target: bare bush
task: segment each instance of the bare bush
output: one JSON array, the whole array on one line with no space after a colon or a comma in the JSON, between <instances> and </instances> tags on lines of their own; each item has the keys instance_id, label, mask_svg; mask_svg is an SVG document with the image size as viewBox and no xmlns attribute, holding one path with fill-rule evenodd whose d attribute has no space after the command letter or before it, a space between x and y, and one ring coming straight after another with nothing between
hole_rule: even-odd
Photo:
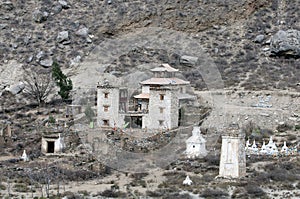
<instances>
[{"instance_id":1,"label":"bare bush","mask_svg":"<svg viewBox=\"0 0 300 199\"><path fill-rule=\"evenodd\" d=\"M252 196L250 197L261 197L265 195L266 193L258 186L254 184L247 184L245 188L248 194Z\"/></svg>"},{"instance_id":2,"label":"bare bush","mask_svg":"<svg viewBox=\"0 0 300 199\"><path fill-rule=\"evenodd\" d=\"M51 73L50 73L43 71L37 71L39 72L32 70L24 69L23 83L25 84L25 93L26 93L34 99L36 100L39 105L43 104L44 103L46 99L53 90L54 86L52 78Z\"/></svg>"}]
</instances>

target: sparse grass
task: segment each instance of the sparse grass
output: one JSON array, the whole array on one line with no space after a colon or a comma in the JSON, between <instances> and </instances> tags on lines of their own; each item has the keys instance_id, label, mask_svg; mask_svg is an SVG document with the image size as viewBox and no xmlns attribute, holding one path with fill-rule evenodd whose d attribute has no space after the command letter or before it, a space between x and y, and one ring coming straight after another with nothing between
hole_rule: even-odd
<instances>
[{"instance_id":1,"label":"sparse grass","mask_svg":"<svg viewBox=\"0 0 300 199\"><path fill-rule=\"evenodd\" d=\"M15 184L14 187L13 187L16 192L27 192L31 190L26 186L28 185L21 183L17 183L19 184Z\"/></svg>"},{"instance_id":2,"label":"sparse grass","mask_svg":"<svg viewBox=\"0 0 300 199\"><path fill-rule=\"evenodd\" d=\"M5 185L1 183L0 186L0 190L6 190L6 186Z\"/></svg>"},{"instance_id":3,"label":"sparse grass","mask_svg":"<svg viewBox=\"0 0 300 199\"><path fill-rule=\"evenodd\" d=\"M91 194L87 191L86 190L82 191L78 191L78 194L82 194L84 196L89 196Z\"/></svg>"},{"instance_id":4,"label":"sparse grass","mask_svg":"<svg viewBox=\"0 0 300 199\"><path fill-rule=\"evenodd\" d=\"M126 198L126 194L122 192L118 191L108 190L106 190L102 192L101 191L100 195L105 197L118 198Z\"/></svg>"},{"instance_id":5,"label":"sparse grass","mask_svg":"<svg viewBox=\"0 0 300 199\"><path fill-rule=\"evenodd\" d=\"M208 188L206 189L202 192L200 196L206 198L223 198L228 196L228 193L226 191L219 189L214 189Z\"/></svg>"},{"instance_id":6,"label":"sparse grass","mask_svg":"<svg viewBox=\"0 0 300 199\"><path fill-rule=\"evenodd\" d=\"M248 194L252 196L250 197L257 197L261 198L265 196L266 194L260 187L254 184L249 184L245 186L245 188Z\"/></svg>"}]
</instances>

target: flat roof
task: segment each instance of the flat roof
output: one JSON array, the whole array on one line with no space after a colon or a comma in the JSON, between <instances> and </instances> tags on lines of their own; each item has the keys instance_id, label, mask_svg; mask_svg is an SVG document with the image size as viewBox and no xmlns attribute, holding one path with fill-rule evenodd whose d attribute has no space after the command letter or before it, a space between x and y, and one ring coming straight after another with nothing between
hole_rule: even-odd
<instances>
[{"instance_id":1,"label":"flat roof","mask_svg":"<svg viewBox=\"0 0 300 199\"><path fill-rule=\"evenodd\" d=\"M146 85L186 85L191 83L188 81L183 80L175 77L171 78L151 78L147 80L140 82L141 84Z\"/></svg>"},{"instance_id":2,"label":"flat roof","mask_svg":"<svg viewBox=\"0 0 300 199\"><path fill-rule=\"evenodd\" d=\"M149 99L150 95L149 93L142 93L138 95L133 96L135 97L133 98L142 99Z\"/></svg>"}]
</instances>

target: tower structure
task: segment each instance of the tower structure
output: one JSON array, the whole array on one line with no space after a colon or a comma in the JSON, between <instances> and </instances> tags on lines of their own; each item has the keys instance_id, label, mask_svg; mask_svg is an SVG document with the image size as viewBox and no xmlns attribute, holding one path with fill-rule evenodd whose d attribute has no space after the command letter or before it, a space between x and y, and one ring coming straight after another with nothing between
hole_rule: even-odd
<instances>
[{"instance_id":1,"label":"tower structure","mask_svg":"<svg viewBox=\"0 0 300 199\"><path fill-rule=\"evenodd\" d=\"M239 125L233 125L229 127L226 133L222 135L222 142L221 153L219 171L219 177L232 178L237 178L242 177L246 175L246 166L245 145L245 135L240 133L238 126Z\"/></svg>"},{"instance_id":2,"label":"tower structure","mask_svg":"<svg viewBox=\"0 0 300 199\"><path fill-rule=\"evenodd\" d=\"M182 96L193 99L193 96L186 94L186 86L189 85L189 82L178 78L174 75L180 71L172 67L168 64L161 64L160 66L152 69L151 70L155 76L139 83L142 85L142 93L136 96L134 96L138 101L142 101L142 107L148 107L147 112L149 113L143 116L143 128L154 129L161 129L159 128L172 129L178 127L179 114L180 100L183 100Z\"/></svg>"},{"instance_id":3,"label":"tower structure","mask_svg":"<svg viewBox=\"0 0 300 199\"><path fill-rule=\"evenodd\" d=\"M118 118L119 112L119 87L115 87L109 84L108 80L104 80L103 84L97 86L97 109L98 121L97 121L99 126L106 126L113 127L117 125L121 125L119 123L119 116Z\"/></svg>"}]
</instances>

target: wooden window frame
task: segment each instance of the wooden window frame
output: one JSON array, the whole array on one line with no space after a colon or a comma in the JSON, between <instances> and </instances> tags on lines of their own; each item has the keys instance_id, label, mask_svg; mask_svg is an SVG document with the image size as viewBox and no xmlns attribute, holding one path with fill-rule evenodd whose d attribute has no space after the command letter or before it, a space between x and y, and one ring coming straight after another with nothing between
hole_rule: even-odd
<instances>
[{"instance_id":1,"label":"wooden window frame","mask_svg":"<svg viewBox=\"0 0 300 199\"><path fill-rule=\"evenodd\" d=\"M163 101L165 97L165 95L164 94L160 94L160 100Z\"/></svg>"}]
</instances>

